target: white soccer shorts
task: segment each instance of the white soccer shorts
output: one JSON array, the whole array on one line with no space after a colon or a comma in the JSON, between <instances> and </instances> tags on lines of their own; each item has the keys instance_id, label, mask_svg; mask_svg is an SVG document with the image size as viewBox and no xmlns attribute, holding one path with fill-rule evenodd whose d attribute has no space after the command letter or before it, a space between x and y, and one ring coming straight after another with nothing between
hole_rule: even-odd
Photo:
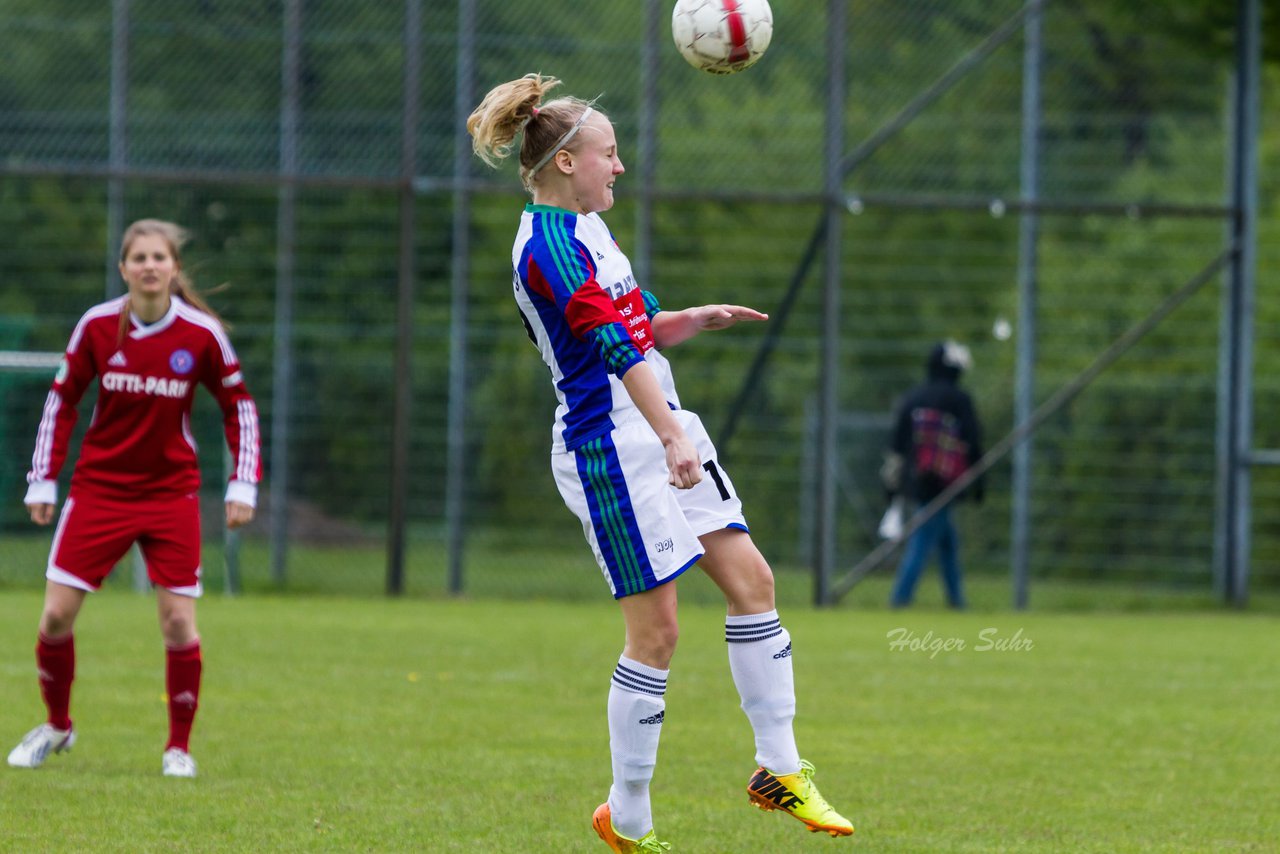
<instances>
[{"instance_id":1,"label":"white soccer shorts","mask_svg":"<svg viewBox=\"0 0 1280 854\"><path fill-rule=\"evenodd\" d=\"M728 475L718 464L715 448L696 413L678 409L675 414L700 455L704 471L702 480L691 489L681 490L669 484L665 450L647 422L638 418L569 452L551 455L556 483L567 506L579 517L587 539L615 598L651 589L673 579L693 565L704 554L697 537L729 527L747 530L741 502Z\"/></svg>"}]
</instances>

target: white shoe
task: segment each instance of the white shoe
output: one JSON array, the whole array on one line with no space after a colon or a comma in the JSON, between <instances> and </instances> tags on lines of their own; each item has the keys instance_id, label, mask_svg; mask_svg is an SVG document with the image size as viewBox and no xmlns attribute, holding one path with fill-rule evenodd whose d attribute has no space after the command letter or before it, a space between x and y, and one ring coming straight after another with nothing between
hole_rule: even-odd
<instances>
[{"instance_id":1,"label":"white shoe","mask_svg":"<svg viewBox=\"0 0 1280 854\"><path fill-rule=\"evenodd\" d=\"M194 778L197 770L196 762L187 752L177 748L170 748L163 753L162 760L162 770L164 776Z\"/></svg>"},{"instance_id":2,"label":"white shoe","mask_svg":"<svg viewBox=\"0 0 1280 854\"><path fill-rule=\"evenodd\" d=\"M58 753L71 750L77 738L74 729L58 730L46 722L26 734L18 746L13 749L8 756L8 765L13 767L34 768L40 767L50 753Z\"/></svg>"}]
</instances>

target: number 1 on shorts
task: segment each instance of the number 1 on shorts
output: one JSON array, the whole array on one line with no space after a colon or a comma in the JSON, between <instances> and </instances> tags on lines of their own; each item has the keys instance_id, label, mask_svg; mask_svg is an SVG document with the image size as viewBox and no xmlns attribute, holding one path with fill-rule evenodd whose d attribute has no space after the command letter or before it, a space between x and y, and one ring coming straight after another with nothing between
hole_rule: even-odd
<instances>
[{"instance_id":1,"label":"number 1 on shorts","mask_svg":"<svg viewBox=\"0 0 1280 854\"><path fill-rule=\"evenodd\" d=\"M722 500L729 500L731 496L724 483L717 466L714 460L709 460L703 464L703 468L708 472L714 481L718 490Z\"/></svg>"}]
</instances>

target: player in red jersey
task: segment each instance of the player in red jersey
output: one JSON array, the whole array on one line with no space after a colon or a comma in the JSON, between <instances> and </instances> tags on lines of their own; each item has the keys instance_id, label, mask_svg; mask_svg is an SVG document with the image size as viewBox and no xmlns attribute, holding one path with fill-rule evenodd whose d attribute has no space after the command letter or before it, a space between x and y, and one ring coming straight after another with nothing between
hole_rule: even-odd
<instances>
[{"instance_id":1,"label":"player in red jersey","mask_svg":"<svg viewBox=\"0 0 1280 854\"><path fill-rule=\"evenodd\" d=\"M54 519L58 474L65 460L80 400L96 375L99 395L52 541L36 654L41 693L49 713L47 721L28 733L7 759L10 766L36 768L51 754L69 750L77 739L68 710L75 665L73 626L87 593L96 590L135 541L139 545L157 593L159 622L166 650L166 676L170 729L161 767L165 776L194 777L197 768L187 749L199 697L202 663L194 601L201 595L199 469L189 419L197 383L207 387L221 407L234 470L226 491L226 525L237 529L252 520L261 470L258 416L223 324L196 293L182 268L179 252L186 235L177 225L159 220L139 220L124 231L119 268L128 294L89 309L78 322L46 401L37 437L25 503L34 522L46 526Z\"/></svg>"}]
</instances>

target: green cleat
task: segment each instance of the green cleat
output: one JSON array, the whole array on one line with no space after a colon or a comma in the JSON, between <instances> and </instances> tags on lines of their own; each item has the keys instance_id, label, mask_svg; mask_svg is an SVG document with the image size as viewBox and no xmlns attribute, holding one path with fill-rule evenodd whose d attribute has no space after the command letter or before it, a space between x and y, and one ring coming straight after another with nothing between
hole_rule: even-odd
<instances>
[{"instance_id":1,"label":"green cleat","mask_svg":"<svg viewBox=\"0 0 1280 854\"><path fill-rule=\"evenodd\" d=\"M763 811L780 810L803 822L811 832L825 831L834 837L852 835L855 829L850 822L834 810L821 794L812 780L815 770L811 763L801 759L801 770L793 774L776 776L763 768L758 768L749 782L747 790L751 803Z\"/></svg>"},{"instance_id":2,"label":"green cleat","mask_svg":"<svg viewBox=\"0 0 1280 854\"><path fill-rule=\"evenodd\" d=\"M592 821L593 827L602 840L610 846L611 850L620 854L660 854L671 849L669 844L658 840L652 830L637 841L621 836L612 825L610 808L607 802L600 805L595 811Z\"/></svg>"}]
</instances>

